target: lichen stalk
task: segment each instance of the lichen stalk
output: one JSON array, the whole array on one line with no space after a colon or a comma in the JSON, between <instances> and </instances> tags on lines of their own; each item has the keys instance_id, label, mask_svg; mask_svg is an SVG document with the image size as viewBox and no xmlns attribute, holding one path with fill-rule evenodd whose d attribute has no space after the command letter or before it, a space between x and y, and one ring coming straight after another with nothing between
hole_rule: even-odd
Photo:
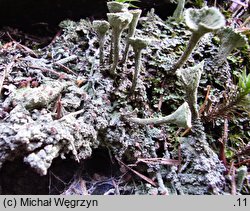
<instances>
[{"instance_id":1,"label":"lichen stalk","mask_svg":"<svg viewBox=\"0 0 250 211\"><path fill-rule=\"evenodd\" d=\"M129 38L130 38L134 37L136 29L139 19L140 16L142 11L138 9L139 10L131 10L130 12L133 16L132 20L129 26L128 33L127 37L125 50L124 55L122 59L121 63L126 63L128 58L128 54L130 45L129 42Z\"/></svg>"},{"instance_id":2,"label":"lichen stalk","mask_svg":"<svg viewBox=\"0 0 250 211\"><path fill-rule=\"evenodd\" d=\"M100 64L100 66L103 66L104 64L104 44L105 40L104 37L100 37L99 40L99 47L100 45L99 50Z\"/></svg>"},{"instance_id":3,"label":"lichen stalk","mask_svg":"<svg viewBox=\"0 0 250 211\"><path fill-rule=\"evenodd\" d=\"M110 67L110 71L111 75L115 75L116 71L116 68L118 64L119 58L120 47L120 43L121 35L124 29L127 28L132 19L132 14L129 13L129 12L126 12L122 13L109 13L107 14L109 23L112 28L112 35L113 43L112 41L111 51L113 45L113 63L111 69Z\"/></svg>"},{"instance_id":4,"label":"lichen stalk","mask_svg":"<svg viewBox=\"0 0 250 211\"><path fill-rule=\"evenodd\" d=\"M130 92L132 95L135 91L135 90L137 83L141 68L141 61L142 53L142 49L138 50L134 50L135 52L135 71L133 76L132 85Z\"/></svg>"},{"instance_id":5,"label":"lichen stalk","mask_svg":"<svg viewBox=\"0 0 250 211\"><path fill-rule=\"evenodd\" d=\"M112 66L110 72L111 70L111 75L115 75L116 71L116 68L118 64L119 60L120 45L121 35L122 31L119 31L115 29L114 31L113 29L113 61Z\"/></svg>"},{"instance_id":6,"label":"lichen stalk","mask_svg":"<svg viewBox=\"0 0 250 211\"><path fill-rule=\"evenodd\" d=\"M191 37L190 38L187 46L184 52L177 62L173 65L173 68L172 68L174 72L178 69L181 68L188 59L192 52L202 36L204 35L202 34L196 33L192 33Z\"/></svg>"},{"instance_id":7,"label":"lichen stalk","mask_svg":"<svg viewBox=\"0 0 250 211\"><path fill-rule=\"evenodd\" d=\"M95 30L97 34L99 43L99 53L100 61L100 65L103 66L104 62L104 50L105 36L110 26L108 22L106 21L93 21L93 27Z\"/></svg>"},{"instance_id":8,"label":"lichen stalk","mask_svg":"<svg viewBox=\"0 0 250 211\"><path fill-rule=\"evenodd\" d=\"M192 126L191 123L191 112L190 110L187 102L186 102L182 104L176 111L169 115L164 117L154 118L144 118L146 119L138 118L129 118L125 119L129 122L130 122L142 125L155 124L153 125L167 124L171 123L175 124L180 127L190 128Z\"/></svg>"},{"instance_id":9,"label":"lichen stalk","mask_svg":"<svg viewBox=\"0 0 250 211\"><path fill-rule=\"evenodd\" d=\"M191 67L184 69L179 69L177 72L177 76L180 78L183 85L183 89L185 90L186 94L186 100L188 104L191 111L192 116L192 120L194 121L198 119L199 119L199 111L197 102L198 88L200 80L204 65L204 61L203 61L197 65L193 66L195 67Z\"/></svg>"},{"instance_id":10,"label":"lichen stalk","mask_svg":"<svg viewBox=\"0 0 250 211\"><path fill-rule=\"evenodd\" d=\"M237 191L240 192L242 190L244 181L247 177L248 171L247 167L245 166L241 166L237 171Z\"/></svg>"},{"instance_id":11,"label":"lichen stalk","mask_svg":"<svg viewBox=\"0 0 250 211\"><path fill-rule=\"evenodd\" d=\"M183 16L183 12L185 4L185 0L179 0L176 8L174 12L173 17L176 21L180 21L181 20Z\"/></svg>"},{"instance_id":12,"label":"lichen stalk","mask_svg":"<svg viewBox=\"0 0 250 211\"><path fill-rule=\"evenodd\" d=\"M112 64L113 60L114 45L114 37L113 32L111 36L110 47L109 60L109 64Z\"/></svg>"},{"instance_id":13,"label":"lichen stalk","mask_svg":"<svg viewBox=\"0 0 250 211\"><path fill-rule=\"evenodd\" d=\"M218 31L218 33L217 33L221 40L221 44L217 55L213 60L215 64L215 65L220 66L222 65L225 60L226 60L228 55L236 48L245 46L248 43L247 38L244 34L240 34L242 33L236 31L232 28L228 27L225 27Z\"/></svg>"},{"instance_id":14,"label":"lichen stalk","mask_svg":"<svg viewBox=\"0 0 250 211\"><path fill-rule=\"evenodd\" d=\"M110 13L114 13L127 12L128 10L129 4L125 3L122 3L113 1L111 2L107 2L107 6ZM112 35L111 37L110 46L109 63L111 64L113 61L114 43L114 36Z\"/></svg>"},{"instance_id":15,"label":"lichen stalk","mask_svg":"<svg viewBox=\"0 0 250 211\"><path fill-rule=\"evenodd\" d=\"M194 9L190 8L186 10L184 16L186 25L187 25L192 33L192 34L187 47L180 59L174 64L172 68L173 72L182 67L189 57L198 42L202 36L206 34L206 33L213 32L221 28L225 25L225 18L217 8L213 7L207 8L209 7L204 7L200 9Z\"/></svg>"},{"instance_id":16,"label":"lichen stalk","mask_svg":"<svg viewBox=\"0 0 250 211\"><path fill-rule=\"evenodd\" d=\"M130 94L133 94L135 90L138 78L140 73L141 67L141 63L142 49L146 48L150 41L142 38L129 38L129 42L128 40L129 45L131 45L135 54L135 69L133 77L132 86L130 92Z\"/></svg>"},{"instance_id":17,"label":"lichen stalk","mask_svg":"<svg viewBox=\"0 0 250 211\"><path fill-rule=\"evenodd\" d=\"M186 88L188 89L186 91L187 95L186 99L189 105L191 113L192 113L192 119L194 120L199 119L199 110L197 102L197 96L198 92L197 89L194 90Z\"/></svg>"}]
</instances>

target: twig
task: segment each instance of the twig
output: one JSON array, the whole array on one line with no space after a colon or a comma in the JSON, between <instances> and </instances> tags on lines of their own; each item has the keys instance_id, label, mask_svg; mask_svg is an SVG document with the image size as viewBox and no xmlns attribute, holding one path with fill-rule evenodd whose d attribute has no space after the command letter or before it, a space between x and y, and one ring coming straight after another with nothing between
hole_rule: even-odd
<instances>
[{"instance_id":1,"label":"twig","mask_svg":"<svg viewBox=\"0 0 250 211\"><path fill-rule=\"evenodd\" d=\"M64 65L56 62L55 64L57 65L69 73L73 74L73 75L77 76L77 73L76 73Z\"/></svg>"},{"instance_id":2,"label":"twig","mask_svg":"<svg viewBox=\"0 0 250 211\"><path fill-rule=\"evenodd\" d=\"M187 128L181 135L181 137L185 136L187 134L191 131L191 128Z\"/></svg>"},{"instance_id":3,"label":"twig","mask_svg":"<svg viewBox=\"0 0 250 211\"><path fill-rule=\"evenodd\" d=\"M214 7L218 6L217 5L217 0L214 0Z\"/></svg>"},{"instance_id":4,"label":"twig","mask_svg":"<svg viewBox=\"0 0 250 211\"><path fill-rule=\"evenodd\" d=\"M82 195L89 195L87 189L85 179L84 181L81 177L80 180L80 186L82 191Z\"/></svg>"},{"instance_id":5,"label":"twig","mask_svg":"<svg viewBox=\"0 0 250 211\"><path fill-rule=\"evenodd\" d=\"M14 49L16 49L16 45L13 41L9 41L11 42L6 43L0 47L1 51L2 49L7 50L12 47L14 47Z\"/></svg>"},{"instance_id":6,"label":"twig","mask_svg":"<svg viewBox=\"0 0 250 211\"><path fill-rule=\"evenodd\" d=\"M138 158L136 162L136 164L140 162L141 162L152 165L178 165L180 164L179 160L168 159L164 158Z\"/></svg>"},{"instance_id":7,"label":"twig","mask_svg":"<svg viewBox=\"0 0 250 211\"><path fill-rule=\"evenodd\" d=\"M78 58L77 57L76 55L71 55L71 56L61 59L55 62L57 64L61 64L62 65L72 61Z\"/></svg>"},{"instance_id":8,"label":"twig","mask_svg":"<svg viewBox=\"0 0 250 211\"><path fill-rule=\"evenodd\" d=\"M232 161L231 168L231 193L232 195L236 195L236 191L237 191L236 187L236 183L235 178L236 180L235 175L236 175L235 172L236 174L236 169L233 162Z\"/></svg>"},{"instance_id":9,"label":"twig","mask_svg":"<svg viewBox=\"0 0 250 211\"><path fill-rule=\"evenodd\" d=\"M161 94L159 100L158 107L157 111L158 110L159 113L161 110L162 105L163 101L163 94Z\"/></svg>"},{"instance_id":10,"label":"twig","mask_svg":"<svg viewBox=\"0 0 250 211\"><path fill-rule=\"evenodd\" d=\"M181 168L181 164L182 160L181 151L181 146L179 143L178 150L178 161L179 163L178 170L182 169Z\"/></svg>"},{"instance_id":11,"label":"twig","mask_svg":"<svg viewBox=\"0 0 250 211\"><path fill-rule=\"evenodd\" d=\"M61 96L62 96L61 93L58 97L57 101L56 102L56 108L55 106L56 112L55 110L56 114L56 119L60 119L62 116L62 107Z\"/></svg>"},{"instance_id":12,"label":"twig","mask_svg":"<svg viewBox=\"0 0 250 211\"><path fill-rule=\"evenodd\" d=\"M163 94L161 94L159 99L158 108L158 112L162 111L161 110L162 105L163 101ZM164 89L165 85L165 77L163 81L161 84L161 89Z\"/></svg>"},{"instance_id":13,"label":"twig","mask_svg":"<svg viewBox=\"0 0 250 211\"><path fill-rule=\"evenodd\" d=\"M53 175L55 178L66 186L68 184L66 182L61 179L59 178L61 177L56 176L50 169L50 175Z\"/></svg>"},{"instance_id":14,"label":"twig","mask_svg":"<svg viewBox=\"0 0 250 211\"><path fill-rule=\"evenodd\" d=\"M61 36L62 30L59 30L54 37L48 46L52 45L56 40L58 36L59 38L60 34Z\"/></svg>"},{"instance_id":15,"label":"twig","mask_svg":"<svg viewBox=\"0 0 250 211\"><path fill-rule=\"evenodd\" d=\"M238 32L243 33L247 31L248 33L250 31L250 27L246 27L242 26L244 27L240 27L236 29L234 29Z\"/></svg>"},{"instance_id":16,"label":"twig","mask_svg":"<svg viewBox=\"0 0 250 211\"><path fill-rule=\"evenodd\" d=\"M144 180L154 186L157 186L157 184L151 179L143 175L131 168L125 164L117 157L115 157L117 161L131 171Z\"/></svg>"},{"instance_id":17,"label":"twig","mask_svg":"<svg viewBox=\"0 0 250 211\"><path fill-rule=\"evenodd\" d=\"M238 167L245 164L250 164L250 159L249 159L242 161L235 164L236 167Z\"/></svg>"},{"instance_id":18,"label":"twig","mask_svg":"<svg viewBox=\"0 0 250 211\"><path fill-rule=\"evenodd\" d=\"M209 84L207 87L207 92L203 103L201 107L200 106L199 114L202 114L204 112L209 98L211 87Z\"/></svg>"},{"instance_id":19,"label":"twig","mask_svg":"<svg viewBox=\"0 0 250 211\"><path fill-rule=\"evenodd\" d=\"M75 116L84 112L85 112L85 109L81 109L81 110L74 112L71 113L66 115L56 121L62 121L70 117Z\"/></svg>"},{"instance_id":20,"label":"twig","mask_svg":"<svg viewBox=\"0 0 250 211\"><path fill-rule=\"evenodd\" d=\"M71 144L73 149L72 152L75 157L77 162L80 163L80 160L78 156L77 150L76 150L74 142L71 140L69 140L70 144Z\"/></svg>"},{"instance_id":21,"label":"twig","mask_svg":"<svg viewBox=\"0 0 250 211\"><path fill-rule=\"evenodd\" d=\"M114 179L112 179L112 182L115 189L115 193L116 195L120 195L119 185L116 183Z\"/></svg>"},{"instance_id":22,"label":"twig","mask_svg":"<svg viewBox=\"0 0 250 211\"><path fill-rule=\"evenodd\" d=\"M220 152L220 156L219 154L220 159L223 163L226 168L227 164L225 153L225 149L226 143L228 139L228 121L225 117L224 122L223 134L222 138L219 139L220 144L221 142Z\"/></svg>"},{"instance_id":23,"label":"twig","mask_svg":"<svg viewBox=\"0 0 250 211\"><path fill-rule=\"evenodd\" d=\"M1 93L3 84L6 76L6 71L7 73L6 68L4 68L3 71L2 75L0 75L0 97L2 94Z\"/></svg>"},{"instance_id":24,"label":"twig","mask_svg":"<svg viewBox=\"0 0 250 211\"><path fill-rule=\"evenodd\" d=\"M30 68L42 70L40 71L44 72L48 72L52 73L60 78L66 78L68 77L64 74L61 74L52 69L41 67L31 65L30 67L29 65Z\"/></svg>"},{"instance_id":25,"label":"twig","mask_svg":"<svg viewBox=\"0 0 250 211\"><path fill-rule=\"evenodd\" d=\"M231 0L231 1L240 5L244 7L247 7L247 3L246 5L245 3L240 1L241 0Z\"/></svg>"},{"instance_id":26,"label":"twig","mask_svg":"<svg viewBox=\"0 0 250 211\"><path fill-rule=\"evenodd\" d=\"M48 190L50 196L51 194L51 171L49 169L49 181Z\"/></svg>"},{"instance_id":27,"label":"twig","mask_svg":"<svg viewBox=\"0 0 250 211\"><path fill-rule=\"evenodd\" d=\"M243 149L242 148L239 152L238 150L234 156L235 157L241 156L242 155L246 155L250 154L250 145L245 146Z\"/></svg>"},{"instance_id":28,"label":"twig","mask_svg":"<svg viewBox=\"0 0 250 211\"><path fill-rule=\"evenodd\" d=\"M7 33L8 37L14 42L12 43L15 43L17 47L22 49L26 51L26 52L31 54L37 58L38 57L36 53L31 49L26 46L23 45L19 43L15 40L14 40L10 34L9 33L8 31Z\"/></svg>"},{"instance_id":29,"label":"twig","mask_svg":"<svg viewBox=\"0 0 250 211\"><path fill-rule=\"evenodd\" d=\"M246 17L246 19L240 26L240 28L242 28L246 26L250 20L250 16L249 15L247 19Z\"/></svg>"}]
</instances>

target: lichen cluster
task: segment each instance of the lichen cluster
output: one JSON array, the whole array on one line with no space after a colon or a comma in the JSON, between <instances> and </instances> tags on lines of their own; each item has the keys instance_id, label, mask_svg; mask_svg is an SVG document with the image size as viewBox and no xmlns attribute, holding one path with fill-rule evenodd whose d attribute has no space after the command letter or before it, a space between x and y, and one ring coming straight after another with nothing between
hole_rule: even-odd
<instances>
[{"instance_id":1,"label":"lichen cluster","mask_svg":"<svg viewBox=\"0 0 250 211\"><path fill-rule=\"evenodd\" d=\"M163 189L175 194L222 194L225 186L224 167L213 150L209 146L203 123L200 118L199 105L202 94L199 89L204 87L211 74L219 73L225 77L218 78L220 85L229 81L231 77L218 69L212 70L216 65L210 58L216 54L222 55L224 61L226 55L231 52L231 48L225 53L213 43L212 36L208 32L217 30L223 26L225 21L217 8L188 9L184 13L185 24L181 19L177 23L163 21L151 11L147 16L139 18L142 10L129 10L129 5L115 2L108 2L108 8L107 21L99 20L91 22L84 20L77 22L67 20L59 24L64 32L50 45L37 51L38 58L33 58L26 52L20 52L21 59L17 60L7 78L8 83L3 86L3 95L0 106L0 165L10 160L20 157L40 174L45 175L56 157L66 158L69 156L79 162L91 156L94 148L106 148L119 159L124 159L128 162L135 163L141 158L155 158L174 159L179 162L179 167L174 165L168 166L157 164L148 164L142 173L158 178L162 186L156 190L159 194ZM11 49L7 52L1 52L1 63L6 64L13 60L13 54L17 49ZM20 81L31 76L37 82L36 86L30 85L20 88ZM181 137L177 130L182 131L187 128L191 131L188 136ZM177 142L181 144L179 154L175 147ZM222 44L229 40L221 39ZM186 42L190 43L185 51ZM239 181L239 190L243 184ZM215 20L211 19L215 12ZM183 16L181 11L177 16ZM195 52L190 51L195 47Z\"/></svg>"}]
</instances>

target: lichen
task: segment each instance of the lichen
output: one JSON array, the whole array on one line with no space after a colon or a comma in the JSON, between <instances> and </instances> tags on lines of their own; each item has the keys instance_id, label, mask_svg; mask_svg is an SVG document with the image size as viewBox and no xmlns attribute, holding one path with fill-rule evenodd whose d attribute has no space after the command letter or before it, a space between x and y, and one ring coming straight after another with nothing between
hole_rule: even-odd
<instances>
[{"instance_id":1,"label":"lichen","mask_svg":"<svg viewBox=\"0 0 250 211\"><path fill-rule=\"evenodd\" d=\"M1 124L1 144L5 146L0 151L0 162L1 164L7 160L13 159L17 156L21 156L28 153L29 155L25 158L25 162L30 164L37 172L44 175L48 171L46 171L50 166L54 158L60 155L67 154L71 151L74 155L74 159L78 160L87 158L91 155L92 149L98 146L97 133L93 127L93 126L86 124L80 119L77 120L73 117L67 118L61 121L59 120L53 120L52 116L44 110L44 114L39 114L38 111L30 113L23 107L17 106L10 112L9 121ZM49 158L45 158L45 153L49 154ZM50 148L51 153L47 152ZM7 145L3 143L8 143Z\"/></svg>"},{"instance_id":2,"label":"lichen","mask_svg":"<svg viewBox=\"0 0 250 211\"><path fill-rule=\"evenodd\" d=\"M193 67L190 67L185 69L181 69L177 70L176 74L180 79L183 84L183 87L186 92L186 96L190 109L192 113L192 119L195 120L199 118L199 114L197 102L198 88L202 72L203 71L204 61L202 61L202 62Z\"/></svg>"},{"instance_id":3,"label":"lichen","mask_svg":"<svg viewBox=\"0 0 250 211\"><path fill-rule=\"evenodd\" d=\"M49 81L38 87L33 88L29 87L23 87L25 88L18 89L10 95L9 96L6 100L4 106L9 106L8 104L16 105L21 104L27 109L29 110L38 109L45 107L55 100L62 91L66 84L64 84L58 81Z\"/></svg>"},{"instance_id":4,"label":"lichen","mask_svg":"<svg viewBox=\"0 0 250 211\"><path fill-rule=\"evenodd\" d=\"M247 42L247 37L239 32L237 32L232 28L228 27L224 27L218 31L217 34L219 37L221 41L220 47L219 48L218 53L212 61L213 61L216 66L220 67L224 62L232 51L236 48L242 47L246 45L247 45L248 41Z\"/></svg>"},{"instance_id":5,"label":"lichen","mask_svg":"<svg viewBox=\"0 0 250 211\"><path fill-rule=\"evenodd\" d=\"M112 45L114 46L113 57L113 62L112 66L110 70L111 75L115 75L116 72L116 68L119 60L120 49L120 45L121 39L120 41L121 35L122 33L125 28L128 27L129 23L131 22L133 17L131 13L127 12L122 12L124 13L119 12L121 13L108 13L107 15L109 23L112 29L112 41L113 41Z\"/></svg>"},{"instance_id":6,"label":"lichen","mask_svg":"<svg viewBox=\"0 0 250 211\"><path fill-rule=\"evenodd\" d=\"M189 129L192 125L191 124L191 112L187 103L186 102L182 104L176 111L169 115L164 117L154 118L149 118L145 119L129 117L124 117L126 121L142 125L153 124L157 125L161 124L165 124L169 123L176 124L177 126L186 128L189 127Z\"/></svg>"},{"instance_id":7,"label":"lichen","mask_svg":"<svg viewBox=\"0 0 250 211\"><path fill-rule=\"evenodd\" d=\"M41 175L45 175L47 174L47 170L50 166L54 158L58 156L60 148L60 147L55 146L51 145L47 145L41 150L36 153L32 153L26 157L24 158L24 162L28 163L31 167L35 169L37 173L38 173Z\"/></svg>"},{"instance_id":8,"label":"lichen","mask_svg":"<svg viewBox=\"0 0 250 211\"><path fill-rule=\"evenodd\" d=\"M178 22L179 21L183 18L183 13L185 5L185 0L178 0L178 3L173 15L174 20Z\"/></svg>"},{"instance_id":9,"label":"lichen","mask_svg":"<svg viewBox=\"0 0 250 211\"><path fill-rule=\"evenodd\" d=\"M204 129L198 121L193 124L194 135L192 136L179 138L182 154L182 158L185 162L181 167L174 181L175 184L181 194L193 194L197 195L216 194L223 194L223 189L225 185L225 180L223 175L225 168L216 155L209 146L206 140Z\"/></svg>"},{"instance_id":10,"label":"lichen","mask_svg":"<svg viewBox=\"0 0 250 211\"><path fill-rule=\"evenodd\" d=\"M150 44L141 60L141 73L136 85L136 98L128 98L128 93L131 87L131 81L134 69L134 56L131 52L128 56L127 67L119 71L115 80L111 79L107 73L110 69L104 65L101 69L98 63L98 38L91 23L85 19L78 22L64 21L61 25L63 32L52 44L38 51L39 59L25 57L26 53L22 52L25 58L19 60L12 72L10 72L3 88L4 98L0 98L0 164L20 157L40 174L45 175L56 157L68 158L69 156L77 161L81 161L91 156L94 148L103 148L108 149L110 154L131 164L137 164L138 159L149 158L166 158L175 159L182 163L178 167L152 164L137 165L137 171L152 178L162 175L161 185L165 185L171 194L215 194L222 193L225 182L223 174L225 169L208 144L206 134L201 122L194 122L188 137L179 138L181 144L179 154L177 148L179 143L178 138L182 129L178 129L172 125L142 125L124 121L123 117L151 117L155 114L165 117L175 111L182 104L185 97L183 86L171 72L172 65L179 57L183 51L183 47L190 36L190 31L186 29L183 23L177 24L173 22L163 21L152 12L138 20L139 27L135 32L135 36L145 40L150 39ZM217 47L212 43L212 38L209 34L200 40L198 48L190 57L187 66L193 66L205 59L203 76L200 82L200 88L197 93L198 99L192 102L200 103L204 98L203 92L210 74L221 71L213 69L213 65L208 72L209 57L213 57L217 51ZM38 80L39 86L35 89L31 87L25 87L28 91L36 90L40 87L47 86L44 90L50 90L56 87L55 95L43 101L39 105L28 107L24 99L15 97L21 89L18 88L18 80L31 75ZM59 72L66 70L54 64L59 61L69 61L65 64L74 74L66 72L67 78L59 78L38 69L30 68L30 64L52 69ZM190 127L190 120L183 122L176 119L185 119L183 114L191 115L187 109L175 116L175 121L179 127ZM55 106L60 98L62 109L62 118L55 119ZM107 33L104 52L107 56L111 40L111 33ZM14 51L5 53L3 63L13 60ZM196 91L198 82L197 78L185 82L194 82ZM223 72L225 79L219 81L220 85L230 77ZM126 47L126 39L121 39L120 46ZM139 193L147 193L141 185ZM217 83L208 83L215 87ZM148 186L148 190L157 191ZM51 84L46 81L51 78ZM160 110L160 100L163 105ZM217 88L213 92L220 92ZM75 60L66 60L73 57ZM15 98L18 103L13 103ZM166 82L162 79L166 76ZM6 83L12 82L12 86ZM138 184L137 179L134 184Z\"/></svg>"},{"instance_id":11,"label":"lichen","mask_svg":"<svg viewBox=\"0 0 250 211\"><path fill-rule=\"evenodd\" d=\"M110 26L108 22L106 21L100 21L96 20L98 21L93 21L93 27L95 30L97 34L99 40L100 50L99 54L100 63L101 67L104 63L104 48L105 36Z\"/></svg>"},{"instance_id":12,"label":"lichen","mask_svg":"<svg viewBox=\"0 0 250 211\"><path fill-rule=\"evenodd\" d=\"M186 25L187 25L192 32L188 45L179 60L173 65L172 70L175 71L181 67L183 66L183 65L189 57L195 47L203 35L204 36L207 32L212 32L219 29L225 25L225 19L224 17L217 8L213 7L209 8L208 7L204 7L200 9L194 9L190 8L186 10L184 16Z\"/></svg>"},{"instance_id":13,"label":"lichen","mask_svg":"<svg viewBox=\"0 0 250 211\"><path fill-rule=\"evenodd\" d=\"M135 69L133 78L132 85L130 92L132 94L134 94L137 82L141 69L141 62L142 50L148 46L149 40L141 39L143 38L139 38L135 37L137 38L129 38L129 42L128 42L132 47L135 54Z\"/></svg>"},{"instance_id":14,"label":"lichen","mask_svg":"<svg viewBox=\"0 0 250 211\"><path fill-rule=\"evenodd\" d=\"M112 2L107 2L107 6L110 13L113 13L126 12L128 11L129 4L120 2L110 1Z\"/></svg>"},{"instance_id":15,"label":"lichen","mask_svg":"<svg viewBox=\"0 0 250 211\"><path fill-rule=\"evenodd\" d=\"M133 15L133 17L130 24L129 25L128 34L126 40L127 38L126 43L126 45L124 53L122 60L122 63L127 63L128 56L130 43L129 44L129 39L134 37L136 29L136 27L138 23L142 10L138 9L136 10L132 10L128 11Z\"/></svg>"}]
</instances>

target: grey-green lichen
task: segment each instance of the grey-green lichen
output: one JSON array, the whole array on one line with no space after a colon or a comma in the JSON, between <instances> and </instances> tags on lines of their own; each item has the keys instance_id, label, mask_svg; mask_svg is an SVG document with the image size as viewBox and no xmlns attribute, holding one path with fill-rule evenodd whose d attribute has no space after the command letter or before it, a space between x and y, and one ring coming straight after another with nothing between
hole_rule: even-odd
<instances>
[{"instance_id":1,"label":"grey-green lichen","mask_svg":"<svg viewBox=\"0 0 250 211\"><path fill-rule=\"evenodd\" d=\"M225 25L225 18L217 8L213 7L207 8L209 7L204 7L200 9L194 9L190 8L186 10L184 16L186 24L189 28L191 30L192 34L189 41L185 51L184 52L177 62L173 65L172 70L175 71L179 68L183 66L183 65L187 60L200 39L204 35L209 32L213 32L219 29Z\"/></svg>"},{"instance_id":2,"label":"grey-green lichen","mask_svg":"<svg viewBox=\"0 0 250 211\"><path fill-rule=\"evenodd\" d=\"M127 12L122 12L124 13L119 12L121 13L107 13L108 21L112 29L112 37L113 43L112 43L114 48L113 55L113 62L112 66L110 70L111 75L113 75L116 73L116 69L119 59L120 47L120 43L121 35L124 29L128 27L129 23L131 22L133 17L131 13Z\"/></svg>"},{"instance_id":3,"label":"grey-green lichen","mask_svg":"<svg viewBox=\"0 0 250 211\"><path fill-rule=\"evenodd\" d=\"M47 113L45 109L41 115L38 111L34 110L32 115L21 105L17 105L11 112L8 121L0 125L1 137L0 144L7 143L5 146L0 149L0 165L7 160L10 160L16 157L12 155L12 151L19 155L27 155L24 161L29 164L41 175L45 175L52 162L53 159L61 155L67 154L71 151L74 156L74 159L78 161L86 158L90 156L92 152L92 147L97 147L98 145L96 130L91 125L83 123L81 119L76 120L73 116L63 119L62 121L58 120L54 121L50 113Z\"/></svg>"},{"instance_id":4,"label":"grey-green lichen","mask_svg":"<svg viewBox=\"0 0 250 211\"><path fill-rule=\"evenodd\" d=\"M192 119L194 120L199 118L198 104L197 103L198 88L202 72L203 71L204 61L201 62L193 67L189 67L185 69L178 69L176 73L177 75L180 79L183 85L183 89L185 90L186 94L186 98L189 105L190 109L192 113Z\"/></svg>"},{"instance_id":5,"label":"grey-green lichen","mask_svg":"<svg viewBox=\"0 0 250 211\"><path fill-rule=\"evenodd\" d=\"M225 185L225 180L223 174L225 170L224 166L218 158L218 157L209 146L206 140L206 136L204 132L204 128L199 121L193 121L193 136L179 138L180 145L182 157L184 163L178 171L177 175L171 175L173 178L172 182L179 193L180 194L202 195L207 194L223 194L223 189Z\"/></svg>"},{"instance_id":6,"label":"grey-green lichen","mask_svg":"<svg viewBox=\"0 0 250 211\"><path fill-rule=\"evenodd\" d=\"M129 11L133 16L131 23L129 25L127 38L126 43L125 51L123 56L122 63L126 63L128 58L129 46L130 46L129 39L134 37L136 29L136 27L138 23L142 10L138 9L134 10L131 10Z\"/></svg>"},{"instance_id":7,"label":"grey-green lichen","mask_svg":"<svg viewBox=\"0 0 250 211\"><path fill-rule=\"evenodd\" d=\"M183 18L183 13L185 5L185 0L178 0L177 8L175 10L173 16L174 20L178 22L179 21Z\"/></svg>"},{"instance_id":8,"label":"grey-green lichen","mask_svg":"<svg viewBox=\"0 0 250 211\"><path fill-rule=\"evenodd\" d=\"M240 192L242 190L243 184L245 180L247 177L248 172L248 168L246 166L242 166L238 168L237 171L237 191Z\"/></svg>"},{"instance_id":9,"label":"grey-green lichen","mask_svg":"<svg viewBox=\"0 0 250 211\"><path fill-rule=\"evenodd\" d=\"M149 40L147 40L140 38L129 38L129 42L128 40L129 45L131 45L135 54L135 69L133 77L132 86L130 92L132 95L135 91L135 90L138 78L140 73L141 67L141 62L142 50L148 46Z\"/></svg>"},{"instance_id":10,"label":"grey-green lichen","mask_svg":"<svg viewBox=\"0 0 250 211\"><path fill-rule=\"evenodd\" d=\"M41 175L46 175L47 173L47 169L51 166L53 159L59 155L60 148L59 146L47 145L36 153L32 153L26 157L24 158L24 162L28 164L33 168Z\"/></svg>"},{"instance_id":11,"label":"grey-green lichen","mask_svg":"<svg viewBox=\"0 0 250 211\"><path fill-rule=\"evenodd\" d=\"M46 63L40 66L49 65L51 61L47 56L48 51L56 62L60 57L63 59L71 54L77 54L77 62L70 62L68 66L81 75L83 86L75 86L75 78L70 78L70 83L59 92L62 96L62 102L64 115L62 119L56 120L52 111L57 99L49 100L47 106L37 107L27 110L23 101L18 101L20 105L13 105L7 113L7 118L0 118L0 163L20 157L25 157L25 161L41 174L45 174L54 158L58 156L64 157L67 153L76 160L84 159L91 155L92 149L99 146L108 147L112 153L121 158L125 158L133 164L137 158L151 157L150 151L156 149L156 145L160 142L174 141L176 134L171 126L164 124L156 127L151 125L143 127L137 124L127 123L120 118L124 110L131 112L134 108L132 103L127 98L127 91L131 86L131 81L128 75L132 72L133 67L119 74L120 79L114 87L114 82L99 71L97 60L98 47L96 47L96 37L87 21L80 21L79 23L71 22L64 30L63 34L56 39L54 44L41 50L41 56L46 59ZM216 194L222 190L225 183L223 173L225 169L216 155L209 147L206 141L204 130L201 123L192 122L192 136L181 139L181 150L182 166L169 169L164 167L160 168L165 183L164 174L167 174L167 178L173 189L177 189L177 194ZM147 98L147 88L153 86L155 81L159 79L164 71L177 57L174 49L178 49L178 46L182 46L189 33L181 26L175 25L174 31L171 24L167 24L151 12L150 16L140 18L140 28L137 32L137 36L154 39L140 62L148 69L141 76L143 83L138 80L137 89L136 107L138 105L139 114L147 117L152 116L151 99ZM19 90L10 88L16 83L16 70L24 78L26 73L31 70L26 63L20 60L14 71L10 72L8 78L15 82L3 88L11 93L6 95L7 99L0 99L6 105L11 105L12 97ZM178 94L182 88L170 80L164 90L164 101L169 102L169 107L180 105L183 101L183 96ZM6 52L4 61L13 59L13 52ZM176 159L177 157L174 151L168 152L167 146L164 153ZM205 45L201 44L197 50L200 56L204 51ZM52 79L54 83L58 81L66 83L64 79ZM77 111L78 115L66 116ZM31 72L36 76L42 72ZM0 102L0 112L4 111ZM150 168L152 174L156 169ZM45 83L45 75L41 83ZM79 31L85 35L79 36ZM175 33L182 36L173 36ZM208 42L209 47L214 46ZM132 64L131 57L128 62ZM44 158L45 153L49 158ZM211 56L210 52L205 53ZM82 50L83 45L86 49Z\"/></svg>"},{"instance_id":12,"label":"grey-green lichen","mask_svg":"<svg viewBox=\"0 0 250 211\"><path fill-rule=\"evenodd\" d=\"M58 97L58 96L66 86L67 85L60 82L61 81L56 81L48 80L42 85L38 87L30 88L32 87L26 87L18 89L10 95L6 101L5 100L4 106L9 106L9 104L15 105L22 104L25 108L29 110L42 108L46 106Z\"/></svg>"},{"instance_id":13,"label":"grey-green lichen","mask_svg":"<svg viewBox=\"0 0 250 211\"><path fill-rule=\"evenodd\" d=\"M176 111L169 115L164 117L154 118L145 118L147 119L136 118L130 117L132 118L126 118L125 117L126 121L142 125L154 124L155 125L163 124L167 124L171 123L176 125L180 127L189 128L192 126L191 123L191 112L187 103L186 102L182 104Z\"/></svg>"},{"instance_id":14,"label":"grey-green lichen","mask_svg":"<svg viewBox=\"0 0 250 211\"><path fill-rule=\"evenodd\" d=\"M93 27L97 34L99 41L100 48L99 53L100 65L102 66L104 63L104 50L105 36L107 32L108 31L110 26L108 22L103 20L96 20L94 21L93 22Z\"/></svg>"},{"instance_id":15,"label":"grey-green lichen","mask_svg":"<svg viewBox=\"0 0 250 211\"><path fill-rule=\"evenodd\" d=\"M128 12L126 11L128 11L129 4L120 2L110 1L111 2L107 2L107 6L110 13Z\"/></svg>"},{"instance_id":16,"label":"grey-green lichen","mask_svg":"<svg viewBox=\"0 0 250 211\"><path fill-rule=\"evenodd\" d=\"M235 31L236 30L230 27L224 27L218 31L217 34L219 36L221 43L219 48L218 55L213 59L212 59L214 63L218 66L221 66L225 60L226 60L228 55L236 48L243 47L248 44L247 38L245 35L239 32Z\"/></svg>"}]
</instances>

